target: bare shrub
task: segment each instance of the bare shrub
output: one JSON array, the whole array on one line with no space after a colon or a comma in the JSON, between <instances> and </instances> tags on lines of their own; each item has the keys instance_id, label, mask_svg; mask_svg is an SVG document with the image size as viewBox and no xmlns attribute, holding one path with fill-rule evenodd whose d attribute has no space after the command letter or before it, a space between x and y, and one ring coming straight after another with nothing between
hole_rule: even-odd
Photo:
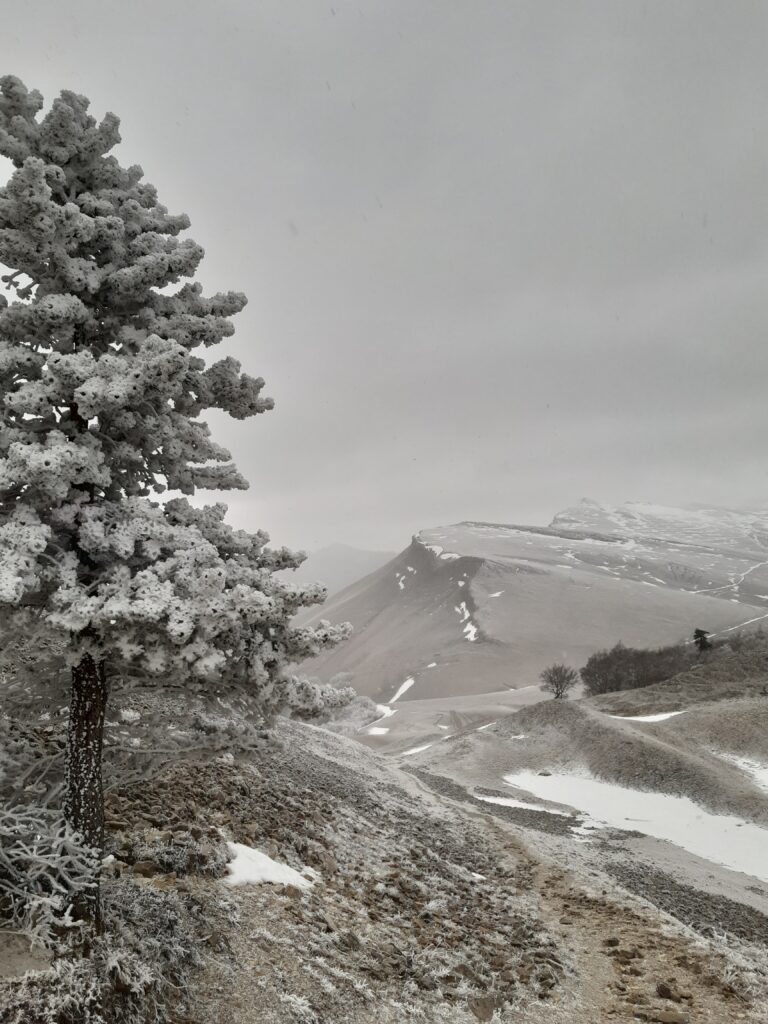
<instances>
[{"instance_id":1,"label":"bare shrub","mask_svg":"<svg viewBox=\"0 0 768 1024\"><path fill-rule=\"evenodd\" d=\"M545 692L551 693L554 699L561 699L567 696L568 692L579 682L579 675L574 669L562 664L554 664L544 670L540 676L542 683L540 689Z\"/></svg>"}]
</instances>

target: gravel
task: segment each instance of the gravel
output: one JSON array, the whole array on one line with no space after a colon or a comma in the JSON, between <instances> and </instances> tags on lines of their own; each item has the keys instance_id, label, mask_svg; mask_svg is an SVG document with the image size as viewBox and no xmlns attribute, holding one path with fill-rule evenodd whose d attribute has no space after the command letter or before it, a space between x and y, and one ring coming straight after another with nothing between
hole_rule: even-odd
<instances>
[{"instance_id":1,"label":"gravel","mask_svg":"<svg viewBox=\"0 0 768 1024\"><path fill-rule=\"evenodd\" d=\"M701 934L708 936L723 933L727 933L748 942L768 947L768 917L756 909L722 896L704 892L675 880L672 876L662 871L645 866L639 867L611 861L604 869L631 893L641 896Z\"/></svg>"}]
</instances>

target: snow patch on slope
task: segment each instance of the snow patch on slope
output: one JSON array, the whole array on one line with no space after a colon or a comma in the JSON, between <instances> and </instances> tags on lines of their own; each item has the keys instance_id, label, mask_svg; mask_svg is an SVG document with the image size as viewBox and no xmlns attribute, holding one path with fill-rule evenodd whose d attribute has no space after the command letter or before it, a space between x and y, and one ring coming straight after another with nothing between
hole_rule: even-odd
<instances>
[{"instance_id":1,"label":"snow patch on slope","mask_svg":"<svg viewBox=\"0 0 768 1024\"><path fill-rule=\"evenodd\" d=\"M649 722L660 722L686 713L686 710L675 711L636 716L616 715L607 716L614 719L626 721Z\"/></svg>"},{"instance_id":2,"label":"snow patch on slope","mask_svg":"<svg viewBox=\"0 0 768 1024\"><path fill-rule=\"evenodd\" d=\"M391 704L395 702L399 699L413 686L415 681L413 677L408 677L400 686L395 694L389 703Z\"/></svg>"},{"instance_id":3,"label":"snow patch on slope","mask_svg":"<svg viewBox=\"0 0 768 1024\"><path fill-rule=\"evenodd\" d=\"M260 884L264 883L290 885L300 889L309 889L313 885L312 881L287 865L279 863L260 851L239 843L228 842L227 846L233 858L227 865L229 873L224 880L226 884L233 886L247 884Z\"/></svg>"}]
</instances>

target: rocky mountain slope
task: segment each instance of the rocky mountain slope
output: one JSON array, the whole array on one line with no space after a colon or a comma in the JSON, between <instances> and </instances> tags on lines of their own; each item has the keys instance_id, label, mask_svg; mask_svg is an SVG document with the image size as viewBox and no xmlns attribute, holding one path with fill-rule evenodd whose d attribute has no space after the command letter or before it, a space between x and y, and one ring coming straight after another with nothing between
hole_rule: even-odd
<instances>
[{"instance_id":1,"label":"rocky mountain slope","mask_svg":"<svg viewBox=\"0 0 768 1024\"><path fill-rule=\"evenodd\" d=\"M656 1022L660 1024L763 1024L768 987L768 869L764 855L768 834L768 793L760 770L768 771L768 640L758 636L718 649L666 684L579 701L547 702L520 709L496 700L494 720L477 727L472 697L455 698L450 723L419 750L381 752L309 724L283 720L256 744L238 751L232 735L240 714L222 704L206 726L226 744L206 755L176 746L150 771L110 776L107 799L107 856L103 886L106 910L145 955L148 945L171 978L162 996L169 1024L405 1024ZM16 1024L50 1019L66 994L61 963L50 969L14 932L0 947L0 1018ZM114 708L126 746L142 750L159 716L168 714L168 695L141 686L123 694ZM597 809L584 781L612 790L613 805ZM131 1002L131 987L121 982L116 995ZM636 811L638 791L647 802Z\"/></svg>"},{"instance_id":2,"label":"rocky mountain slope","mask_svg":"<svg viewBox=\"0 0 768 1024\"><path fill-rule=\"evenodd\" d=\"M698 627L717 633L753 628L768 618L768 514L709 509L683 510L631 503L614 510L586 501L557 515L548 527L467 522L420 532L403 552L374 573L341 591L314 614L314 620L350 621L355 629L350 641L306 666L309 673L326 679L341 671L352 672L354 686L377 700L405 705L414 701L481 694L535 686L542 668L557 660L580 667L594 651L619 642L644 647L679 641Z\"/></svg>"}]
</instances>

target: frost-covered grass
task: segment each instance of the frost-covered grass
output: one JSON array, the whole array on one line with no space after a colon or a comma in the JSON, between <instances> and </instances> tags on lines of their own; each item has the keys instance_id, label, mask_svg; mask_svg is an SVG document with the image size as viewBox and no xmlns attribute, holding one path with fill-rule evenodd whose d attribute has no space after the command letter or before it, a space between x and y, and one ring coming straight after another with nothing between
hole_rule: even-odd
<instances>
[{"instance_id":1,"label":"frost-covered grass","mask_svg":"<svg viewBox=\"0 0 768 1024\"><path fill-rule=\"evenodd\" d=\"M735 765L750 776L758 787L768 793L768 763L763 763L752 759L730 754L720 754L719 756Z\"/></svg>"},{"instance_id":2,"label":"frost-covered grass","mask_svg":"<svg viewBox=\"0 0 768 1024\"><path fill-rule=\"evenodd\" d=\"M219 876L224 873L228 859L228 852L223 839L210 837L196 838L184 830L175 835L167 831L159 833L155 830L136 833L126 841L127 855L131 863L148 862L154 865L159 873L172 873L181 877L189 874Z\"/></svg>"},{"instance_id":3,"label":"frost-covered grass","mask_svg":"<svg viewBox=\"0 0 768 1024\"><path fill-rule=\"evenodd\" d=\"M105 932L91 943L89 957L61 951L49 970L30 973L24 978L0 982L0 1019L5 1024L167 1024L172 1018L172 1009L184 1011L184 995L192 969L199 963L203 938L220 909L174 892L162 892L121 879L113 879L104 884Z\"/></svg>"}]
</instances>

